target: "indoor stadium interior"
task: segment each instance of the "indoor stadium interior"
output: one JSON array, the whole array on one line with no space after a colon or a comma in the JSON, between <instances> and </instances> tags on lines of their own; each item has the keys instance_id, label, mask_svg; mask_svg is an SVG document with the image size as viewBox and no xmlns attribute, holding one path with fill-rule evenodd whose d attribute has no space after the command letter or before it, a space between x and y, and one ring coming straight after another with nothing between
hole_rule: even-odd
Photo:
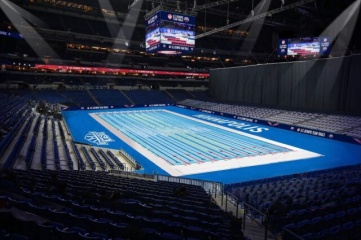
<instances>
[{"instance_id":1,"label":"indoor stadium interior","mask_svg":"<svg viewBox=\"0 0 361 240\"><path fill-rule=\"evenodd\" d=\"M90 239L167 240L361 240L361 0L0 0L0 240L67 240Z\"/></svg>"}]
</instances>

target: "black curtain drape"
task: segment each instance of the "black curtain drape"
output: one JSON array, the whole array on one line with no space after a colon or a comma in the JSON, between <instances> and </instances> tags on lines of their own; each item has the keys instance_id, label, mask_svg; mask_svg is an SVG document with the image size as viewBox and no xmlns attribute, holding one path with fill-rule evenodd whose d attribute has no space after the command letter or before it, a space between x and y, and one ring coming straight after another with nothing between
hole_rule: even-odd
<instances>
[{"instance_id":1,"label":"black curtain drape","mask_svg":"<svg viewBox=\"0 0 361 240\"><path fill-rule=\"evenodd\" d=\"M221 101L229 101L243 103L270 105L277 107L295 108L313 111L342 112L352 114L361 114L361 54L347 57L282 63L258 65L223 69L216 69L210 70L210 83L209 91L212 97Z\"/></svg>"}]
</instances>

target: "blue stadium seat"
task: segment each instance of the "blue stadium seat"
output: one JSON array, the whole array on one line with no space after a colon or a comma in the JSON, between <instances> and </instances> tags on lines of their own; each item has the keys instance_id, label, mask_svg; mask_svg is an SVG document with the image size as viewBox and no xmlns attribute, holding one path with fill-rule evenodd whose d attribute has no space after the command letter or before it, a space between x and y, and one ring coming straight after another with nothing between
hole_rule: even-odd
<instances>
[{"instance_id":1,"label":"blue stadium seat","mask_svg":"<svg viewBox=\"0 0 361 240\"><path fill-rule=\"evenodd\" d=\"M6 235L1 239L6 240L29 240L29 238L25 236L18 234L12 233L14 234L8 234Z\"/></svg>"}]
</instances>

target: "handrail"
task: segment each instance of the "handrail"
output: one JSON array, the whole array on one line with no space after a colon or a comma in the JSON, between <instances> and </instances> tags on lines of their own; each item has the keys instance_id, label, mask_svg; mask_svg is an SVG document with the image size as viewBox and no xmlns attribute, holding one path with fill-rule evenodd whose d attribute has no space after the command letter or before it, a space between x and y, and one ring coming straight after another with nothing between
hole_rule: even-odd
<instances>
[{"instance_id":1,"label":"handrail","mask_svg":"<svg viewBox=\"0 0 361 240\"><path fill-rule=\"evenodd\" d=\"M216 198L217 194L222 194L224 190L224 188L223 183L219 182L209 181L196 179L177 177L162 175L158 175L157 173L156 177L156 181L163 181L181 183L192 185L201 186L205 191L211 195L212 195L213 193Z\"/></svg>"},{"instance_id":2,"label":"handrail","mask_svg":"<svg viewBox=\"0 0 361 240\"><path fill-rule=\"evenodd\" d=\"M286 232L288 232L292 237L292 239L299 240L303 240L303 238L292 231L288 229L283 229L283 233ZM284 236L284 234L281 235Z\"/></svg>"},{"instance_id":3,"label":"handrail","mask_svg":"<svg viewBox=\"0 0 361 240\"><path fill-rule=\"evenodd\" d=\"M122 149L120 149L119 152L120 154L134 165L135 170L140 170L142 168L140 164L130 155Z\"/></svg>"},{"instance_id":4,"label":"handrail","mask_svg":"<svg viewBox=\"0 0 361 240\"><path fill-rule=\"evenodd\" d=\"M141 179L148 180L156 181L156 176L153 174L149 174L133 172L121 170L113 169L112 169L108 171L108 172L113 175L122 176L130 178L137 178Z\"/></svg>"},{"instance_id":5,"label":"handrail","mask_svg":"<svg viewBox=\"0 0 361 240\"><path fill-rule=\"evenodd\" d=\"M265 234L264 239L267 240L268 230L268 219L267 214L264 213L259 210L248 203L246 202L244 202L244 217L243 219L247 218L246 217L248 209L252 209L251 210L256 212L262 215L265 229ZM245 220L243 222L243 230L245 230Z\"/></svg>"},{"instance_id":6,"label":"handrail","mask_svg":"<svg viewBox=\"0 0 361 240\"><path fill-rule=\"evenodd\" d=\"M236 210L235 217L238 218L238 213L239 199L233 194L229 192L225 192L225 211L227 211L228 207L228 201L233 204L236 208ZM222 206L223 204L223 196L222 198Z\"/></svg>"}]
</instances>

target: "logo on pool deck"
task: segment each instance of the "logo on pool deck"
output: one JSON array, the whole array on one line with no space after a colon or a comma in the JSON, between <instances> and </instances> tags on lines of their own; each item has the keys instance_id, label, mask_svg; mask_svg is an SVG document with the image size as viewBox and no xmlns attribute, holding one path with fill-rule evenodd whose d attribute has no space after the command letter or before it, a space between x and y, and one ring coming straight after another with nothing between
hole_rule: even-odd
<instances>
[{"instance_id":1,"label":"logo on pool deck","mask_svg":"<svg viewBox=\"0 0 361 240\"><path fill-rule=\"evenodd\" d=\"M92 131L88 133L84 138L86 140L97 145L108 145L109 141L110 142L116 141L112 139L107 135L103 132L96 132Z\"/></svg>"}]
</instances>

